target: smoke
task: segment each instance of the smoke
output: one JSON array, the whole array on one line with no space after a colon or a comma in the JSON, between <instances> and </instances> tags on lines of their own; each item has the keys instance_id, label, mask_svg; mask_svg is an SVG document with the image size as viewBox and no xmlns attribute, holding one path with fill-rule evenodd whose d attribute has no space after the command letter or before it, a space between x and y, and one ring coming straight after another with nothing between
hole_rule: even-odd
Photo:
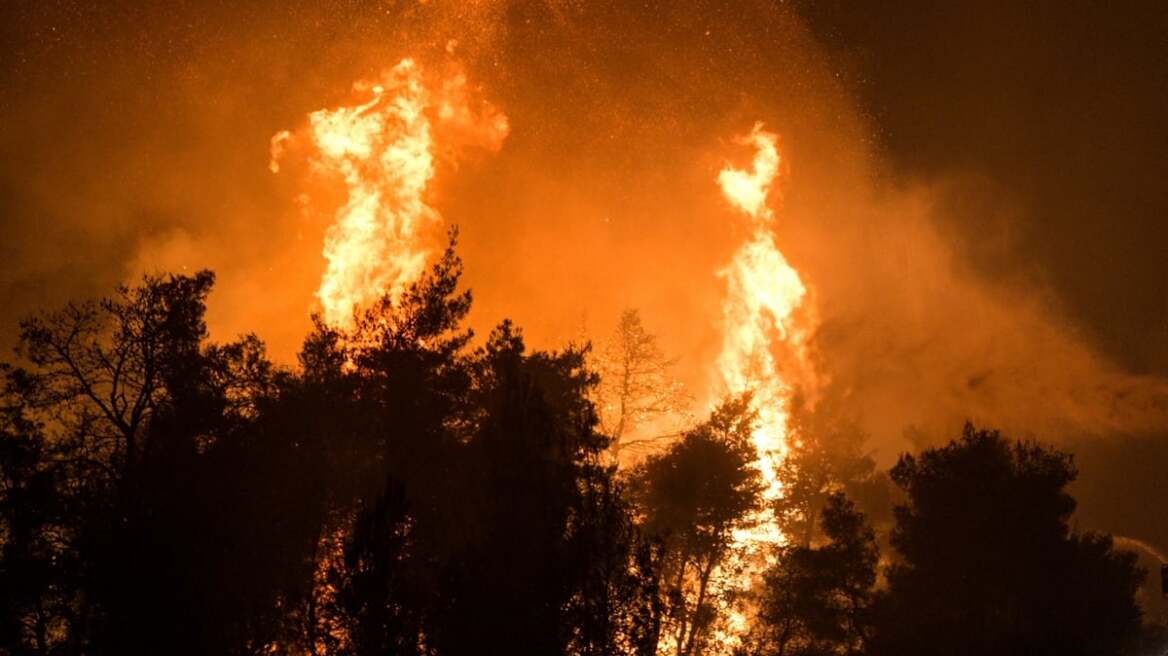
<instances>
[{"instance_id":1,"label":"smoke","mask_svg":"<svg viewBox=\"0 0 1168 656\"><path fill-rule=\"evenodd\" d=\"M942 231L943 193L929 186L909 189L872 190L858 197L849 218L827 231L810 228L800 238L808 277L815 285L824 322L818 341L822 362L838 392L851 398L872 434L890 437L907 426L910 440L932 442L954 436L964 420L1002 429L1013 436L1061 441L1086 434L1154 431L1163 426L1168 412L1168 385L1160 378L1127 374L1098 351L1062 309L1052 291L1036 281L989 277L970 262L959 239ZM814 207L801 208L791 214L814 213ZM831 242L829 250L815 245Z\"/></svg>"},{"instance_id":2,"label":"smoke","mask_svg":"<svg viewBox=\"0 0 1168 656\"><path fill-rule=\"evenodd\" d=\"M1017 205L967 180L897 180L885 173L870 121L797 14L771 3L477 2L434 2L365 6L298 3L282 8L76 10L48 6L23 10L27 34L10 35L3 80L13 92L0 108L0 196L7 263L0 287L13 321L42 304L95 293L147 271L212 268L220 275L208 317L217 340L255 329L289 363L306 329L325 262L320 253L331 214L303 208L329 199L304 198L294 176L269 172L269 138L281 130L303 128L309 111L348 103L352 81L371 78L408 55L430 68L460 64L477 91L508 116L512 133L496 155L438 163L428 202L461 230L467 281L477 297L471 321L481 332L505 316L516 319L537 346L608 333L622 307L637 307L692 389L706 389L718 350L723 281L716 276L748 231L719 193L716 174L728 164L747 169L752 153L732 141L760 120L779 137L784 164L775 192L777 242L805 282L822 321L814 355L826 385L872 435L872 447L885 463L917 436L948 438L965 419L1044 439L1155 429L1168 418L1168 383L1128 373L1106 358L1010 239ZM979 211L953 214L954 192L973 189Z\"/></svg>"}]
</instances>

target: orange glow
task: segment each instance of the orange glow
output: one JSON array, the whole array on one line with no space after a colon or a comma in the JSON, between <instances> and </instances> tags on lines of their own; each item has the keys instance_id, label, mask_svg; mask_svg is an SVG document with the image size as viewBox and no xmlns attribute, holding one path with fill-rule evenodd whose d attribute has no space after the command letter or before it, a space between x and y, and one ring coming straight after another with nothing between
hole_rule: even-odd
<instances>
[{"instance_id":1,"label":"orange glow","mask_svg":"<svg viewBox=\"0 0 1168 656\"><path fill-rule=\"evenodd\" d=\"M427 191L436 169L436 128L442 128L451 142L440 145L449 150L468 143L494 150L499 148L509 131L507 117L486 102L476 111L469 105L466 76L459 72L431 86L413 59L404 59L375 82L357 81L353 90L365 100L355 105L315 111L309 115L308 136L315 152L310 164L314 173L341 178L349 195L325 234L323 254L328 263L317 292L322 315L327 324L343 328L351 327L355 311L387 294L394 302L424 271L429 253L425 240L442 217L427 201ZM284 130L271 138L271 171L276 172L292 134Z\"/></svg>"},{"instance_id":2,"label":"orange glow","mask_svg":"<svg viewBox=\"0 0 1168 656\"><path fill-rule=\"evenodd\" d=\"M783 370L810 371L806 350L806 341L810 326L800 325L815 315L800 311L808 293L797 271L789 264L776 245L773 229L774 212L767 203L781 163L776 134L764 131L761 123L756 123L749 135L737 140L756 149L750 171L726 166L717 178L725 199L751 220L751 234L734 254L729 265L719 272L726 281L726 295L723 303L722 348L717 360L720 388L733 396L750 392L759 422L752 435L757 459L753 463L764 479L763 508L752 517L753 526L734 532L735 547L728 570L742 572L725 584L748 590L771 556L764 547L785 540L774 515L773 503L783 492L776 473L787 451L790 382L784 379ZM719 637L724 646L736 644L750 622L742 608L725 609L729 626ZM797 361L780 368L779 354Z\"/></svg>"},{"instance_id":3,"label":"orange glow","mask_svg":"<svg viewBox=\"0 0 1168 656\"><path fill-rule=\"evenodd\" d=\"M777 147L777 135L763 131L761 123L756 123L749 135L738 140L742 144L755 146L756 152L750 172L728 167L719 172L718 181L724 195L732 205L758 221L770 221L774 215L766 203L772 184L777 176L780 162L780 157Z\"/></svg>"},{"instance_id":4,"label":"orange glow","mask_svg":"<svg viewBox=\"0 0 1168 656\"><path fill-rule=\"evenodd\" d=\"M723 345L718 360L718 369L727 392L731 394L753 393L755 408L759 414L759 425L753 436L758 458L756 464L765 481L764 499L770 501L778 497L782 491L775 472L786 450L787 422L786 405L791 387L781 376L775 353L778 343L789 342L785 351L803 358L800 342L805 331L796 329L793 322L807 292L798 273L791 267L777 247L772 229L774 213L766 203L780 164L776 135L763 130L757 123L750 134L740 142L756 147L752 170L748 171L727 167L721 171L718 180L724 195L732 205L751 218L753 228L750 236L734 255L730 264L719 273L727 281L727 294L723 306ZM752 532L754 539L781 540L771 517Z\"/></svg>"}]
</instances>

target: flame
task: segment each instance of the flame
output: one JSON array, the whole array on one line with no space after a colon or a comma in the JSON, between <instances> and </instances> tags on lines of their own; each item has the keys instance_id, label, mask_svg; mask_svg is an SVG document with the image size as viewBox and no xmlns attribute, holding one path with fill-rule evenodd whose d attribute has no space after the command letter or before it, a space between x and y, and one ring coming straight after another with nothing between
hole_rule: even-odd
<instances>
[{"instance_id":1,"label":"flame","mask_svg":"<svg viewBox=\"0 0 1168 656\"><path fill-rule=\"evenodd\" d=\"M813 315L802 306L809 292L798 274L778 249L773 230L774 212L767 203L781 164L777 135L764 130L761 123L756 123L751 132L737 142L756 148L750 170L740 170L728 165L717 178L726 201L751 219L751 234L734 254L729 265L718 273L728 284L723 305L723 345L716 363L722 389L733 396L749 392L760 421L751 436L757 458L753 463L762 476L764 505L752 518L752 526L734 532L733 562L728 569L743 572L732 584L747 591L771 556L765 545L780 543L785 539L776 521L772 502L783 494L777 471L787 451L789 401L792 389L783 372L811 372L806 344ZM728 631L719 636L722 643L734 645L750 624L743 609L727 609ZM794 361L779 363L777 353Z\"/></svg>"},{"instance_id":2,"label":"flame","mask_svg":"<svg viewBox=\"0 0 1168 656\"><path fill-rule=\"evenodd\" d=\"M317 293L323 317L327 324L343 328L351 327L356 310L386 295L394 302L423 273L429 254L425 239L442 217L427 201L427 191L434 174L437 154L448 154L469 143L497 151L510 130L506 116L488 103L472 109L465 75L459 71L430 86L416 61L406 58L375 81L355 82L354 91L365 99L358 104L311 112L307 135L316 152L309 165L314 173L341 178L347 190L347 198L325 235L323 253L327 266ZM276 173L293 135L282 130L271 139L271 170ZM449 143L436 144L435 133L441 131Z\"/></svg>"},{"instance_id":3,"label":"flame","mask_svg":"<svg viewBox=\"0 0 1168 656\"><path fill-rule=\"evenodd\" d=\"M780 157L777 146L777 135L763 131L761 123L756 123L749 135L738 140L742 144L755 146L756 152L750 172L728 167L719 172L718 181L724 195L731 204L756 220L767 222L773 219L773 213L766 203L772 184L777 176L780 163Z\"/></svg>"},{"instance_id":4,"label":"flame","mask_svg":"<svg viewBox=\"0 0 1168 656\"><path fill-rule=\"evenodd\" d=\"M775 354L781 345L798 358L805 357L803 346L805 331L795 324L807 291L799 275L778 249L773 231L774 213L766 203L781 163L776 136L756 124L749 135L739 141L756 147L752 168L748 171L727 167L717 177L723 193L731 204L752 219L752 233L720 275L727 280L727 295L723 305L723 346L716 365L729 394L752 393L755 407L759 414L759 423L752 436L757 455L755 463L765 482L764 499L777 499L782 493L776 470L786 452L787 420L786 407L791 387L783 378ZM755 532L772 541L781 540L772 518L769 526L760 526Z\"/></svg>"}]
</instances>

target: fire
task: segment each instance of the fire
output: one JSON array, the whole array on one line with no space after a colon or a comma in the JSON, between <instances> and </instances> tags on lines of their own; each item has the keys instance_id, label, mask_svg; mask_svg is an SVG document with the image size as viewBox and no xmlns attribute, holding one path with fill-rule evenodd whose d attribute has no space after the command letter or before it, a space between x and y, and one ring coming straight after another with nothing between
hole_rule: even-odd
<instances>
[{"instance_id":1,"label":"fire","mask_svg":"<svg viewBox=\"0 0 1168 656\"><path fill-rule=\"evenodd\" d=\"M363 99L359 104L315 111L308 116L307 138L315 151L309 163L313 173L342 179L348 196L325 235L323 255L327 263L317 294L323 318L328 324L344 328L352 325L355 310L386 295L394 302L423 273L429 253L425 240L442 218L437 210L427 202L427 192L435 173L436 157L468 144L498 150L509 131L507 117L488 103L472 107L465 77L460 71L430 85L419 64L406 58L375 81L355 82L353 91ZM285 130L271 138L271 170L276 173L293 135ZM435 144L438 132L449 139L447 143Z\"/></svg>"},{"instance_id":2,"label":"fire","mask_svg":"<svg viewBox=\"0 0 1168 656\"><path fill-rule=\"evenodd\" d=\"M750 172L727 167L719 173L718 181L724 195L731 204L758 221L769 222L774 215L766 203L771 186L778 174L780 162L776 135L763 131L761 123L756 123L749 135L739 140L742 144L753 145L757 148Z\"/></svg>"},{"instance_id":3,"label":"fire","mask_svg":"<svg viewBox=\"0 0 1168 656\"><path fill-rule=\"evenodd\" d=\"M732 395L750 392L760 420L752 435L756 456L754 463L764 481L764 507L753 518L753 527L736 531L733 570L743 572L732 584L747 591L770 556L763 547L783 541L771 503L783 493L777 472L787 449L788 425L787 407L792 387L784 377L784 371L811 371L806 353L807 329L802 323L812 316L802 308L808 292L797 271L789 264L776 245L773 229L774 213L767 203L781 163L776 134L765 131L760 123L738 142L755 147L755 155L749 171L726 166L717 178L725 199L751 220L751 233L719 275L727 281L727 291L723 306L723 345L716 364L722 388ZM747 628L748 620L741 608L728 608L729 632L720 636L724 643L734 644ZM792 358L795 366L777 360L777 353Z\"/></svg>"},{"instance_id":4,"label":"fire","mask_svg":"<svg viewBox=\"0 0 1168 656\"><path fill-rule=\"evenodd\" d=\"M720 274L727 280L727 295L723 305L723 346L716 365L726 389L732 395L751 391L760 422L753 435L757 456L756 464L766 484L764 499L773 500L782 493L776 472L786 449L787 424L786 403L791 389L781 374L775 354L778 349L802 358L803 331L795 324L807 291L798 273L787 261L777 247L772 227L775 215L766 203L781 163L776 136L756 124L750 134L741 141L757 148L752 167L748 172L730 167L721 171L718 180L726 200L752 219L752 233ZM755 537L777 542L781 538L771 516L769 524L765 521L753 532Z\"/></svg>"},{"instance_id":5,"label":"fire","mask_svg":"<svg viewBox=\"0 0 1168 656\"><path fill-rule=\"evenodd\" d=\"M395 301L423 273L428 257L427 238L442 218L428 199L438 160L469 144L496 151L509 133L507 117L488 103L472 103L466 77L459 70L440 79L425 76L417 62L406 58L376 80L355 83L358 103L310 113L303 140L310 148L309 173L342 181L347 195L325 235L323 255L327 263L317 294L323 318L330 326L350 328L358 309L386 295ZM787 448L787 406L792 386L784 378L792 357L803 371L808 371L805 354L807 313L801 308L809 291L776 246L770 201L781 163L776 136L757 125L739 142L755 148L752 166L746 171L727 166L717 178L728 204L750 219L750 234L720 274L728 286L723 307L723 345L716 363L721 391L734 395L750 392L761 421L752 436L756 454L755 465L765 481L764 501L771 502L783 493L776 473ZM726 570L723 585L748 590L766 558L764 546L783 541L769 502L764 504L750 529L735 533L735 561ZM298 144L299 136L284 130L271 139L271 171L280 172L280 164ZM744 633L748 621L742 609L725 607L730 631L721 636L728 646Z\"/></svg>"}]
</instances>

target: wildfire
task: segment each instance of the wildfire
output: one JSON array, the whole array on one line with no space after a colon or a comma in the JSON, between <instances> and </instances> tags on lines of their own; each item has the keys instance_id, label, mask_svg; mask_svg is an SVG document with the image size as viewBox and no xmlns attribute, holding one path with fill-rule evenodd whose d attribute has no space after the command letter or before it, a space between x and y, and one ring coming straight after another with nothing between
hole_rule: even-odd
<instances>
[{"instance_id":1,"label":"wildfire","mask_svg":"<svg viewBox=\"0 0 1168 656\"><path fill-rule=\"evenodd\" d=\"M417 62L406 58L375 80L355 83L358 103L310 113L303 137L284 130L271 139L271 171L279 172L281 162L300 144L309 146L309 174L343 182L346 196L324 238L323 255L327 263L317 294L324 321L335 327L350 328L358 309L386 295L394 302L423 273L429 255L428 238L442 218L428 198L438 159L468 145L498 150L509 131L507 117L487 102L471 103L466 77L459 71L441 78L427 77ZM725 569L722 585L748 590L766 558L763 546L783 540L770 503L783 493L776 473L786 451L789 360L809 372L805 355L807 314L801 310L808 290L776 246L770 197L781 163L776 136L758 125L738 142L755 147L753 163L747 171L728 166L717 176L720 187L729 204L750 219L750 234L719 275L726 280L727 292L723 307L723 345L716 363L722 391L735 395L750 392L760 421L752 436L756 454L755 465L765 481L764 508L754 517L753 527L735 533L735 562ZM729 618L729 632L721 635L728 646L744 633L748 619L740 608L722 608Z\"/></svg>"},{"instance_id":2,"label":"wildfire","mask_svg":"<svg viewBox=\"0 0 1168 656\"><path fill-rule=\"evenodd\" d=\"M801 357L803 333L794 323L807 291L798 274L788 263L776 245L772 227L774 215L767 202L780 162L776 136L756 124L750 134L740 141L757 149L750 171L726 167L717 177L723 193L731 204L752 219L751 237L736 251L730 264L720 272L727 282L727 295L723 305L723 346L717 363L725 388L732 394L752 392L760 424L752 435L757 454L756 465L765 479L765 500L773 500L782 493L776 472L786 450L787 422L786 403L791 389L781 374L775 354L778 348ZM778 542L781 537L770 516L769 527L765 520L752 533L752 538Z\"/></svg>"},{"instance_id":3,"label":"wildfire","mask_svg":"<svg viewBox=\"0 0 1168 656\"><path fill-rule=\"evenodd\" d=\"M315 111L309 115L307 137L314 150L309 167L314 174L340 177L347 190L347 197L325 235L323 253L327 263L317 294L324 320L335 327L350 327L357 309L388 294L394 302L423 273L429 253L425 240L442 217L427 201L427 190L434 176L436 155L471 144L497 151L510 130L506 116L485 101L476 108L469 102L466 77L460 71L430 85L419 64L406 58L375 81L358 81L353 91L364 100L355 105ZM271 170L276 173L293 135L282 130L271 141ZM436 150L436 135L439 131L447 140L442 151Z\"/></svg>"},{"instance_id":4,"label":"wildfire","mask_svg":"<svg viewBox=\"0 0 1168 656\"><path fill-rule=\"evenodd\" d=\"M781 163L776 134L765 131L760 123L738 142L755 147L755 155L749 171L726 166L717 178L725 199L752 220L750 237L738 248L729 265L719 273L727 281L727 293L723 305L723 344L717 363L723 389L733 395L750 392L760 420L752 435L756 456L754 463L764 481L764 506L753 518L753 527L735 532L736 549L729 570L742 572L729 583L748 590L769 556L763 546L783 541L771 503L783 493L777 472L787 449L788 421L787 410L791 387L783 374L790 366L780 368L776 353L789 355L801 371L810 371L806 355L807 332L801 324L809 315L800 311L808 292L796 270L788 263L776 245L773 229L774 214L767 202ZM723 643L734 644L747 629L748 619L740 608L727 609L730 631L721 635Z\"/></svg>"}]
</instances>

